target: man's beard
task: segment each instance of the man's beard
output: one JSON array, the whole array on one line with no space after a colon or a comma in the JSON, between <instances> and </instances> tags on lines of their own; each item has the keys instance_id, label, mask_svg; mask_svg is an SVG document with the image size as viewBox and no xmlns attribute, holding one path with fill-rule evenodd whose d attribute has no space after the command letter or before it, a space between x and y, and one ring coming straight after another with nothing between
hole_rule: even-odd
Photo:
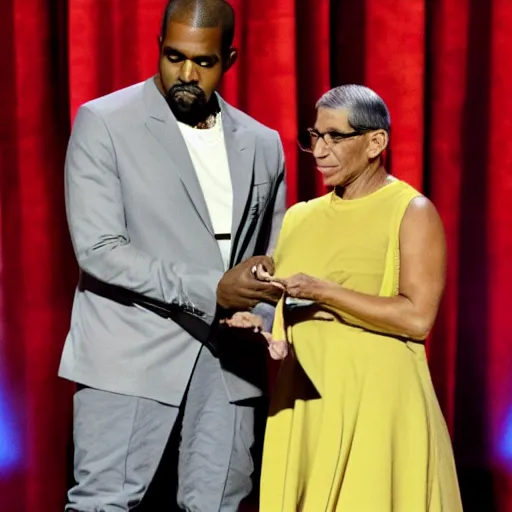
<instances>
[{"instance_id":1,"label":"man's beard","mask_svg":"<svg viewBox=\"0 0 512 512\"><path fill-rule=\"evenodd\" d=\"M176 84L167 91L166 99L168 104L178 121L191 125L195 125L204 120L210 113L206 96L203 90L196 85L192 84Z\"/></svg>"}]
</instances>

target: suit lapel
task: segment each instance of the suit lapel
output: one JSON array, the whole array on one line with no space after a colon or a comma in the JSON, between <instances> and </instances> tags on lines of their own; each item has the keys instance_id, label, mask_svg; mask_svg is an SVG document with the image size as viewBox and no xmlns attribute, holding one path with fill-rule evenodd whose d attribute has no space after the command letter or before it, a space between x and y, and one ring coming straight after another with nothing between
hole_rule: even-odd
<instances>
[{"instance_id":1,"label":"suit lapel","mask_svg":"<svg viewBox=\"0 0 512 512\"><path fill-rule=\"evenodd\" d=\"M175 118L155 84L153 77L145 82L145 94L146 106L149 115L146 120L146 126L152 134L162 145L166 149L185 188L198 213L209 232L214 235L213 229L204 197L184 139Z\"/></svg>"},{"instance_id":2,"label":"suit lapel","mask_svg":"<svg viewBox=\"0 0 512 512\"><path fill-rule=\"evenodd\" d=\"M236 261L235 255L239 240L242 234L244 224L247 217L248 209L248 202L253 182L254 165L255 143L254 135L239 124L232 118L229 112L230 108L219 96L219 101L221 106L225 141L226 145L233 190L232 241L232 253L231 262Z\"/></svg>"}]
</instances>

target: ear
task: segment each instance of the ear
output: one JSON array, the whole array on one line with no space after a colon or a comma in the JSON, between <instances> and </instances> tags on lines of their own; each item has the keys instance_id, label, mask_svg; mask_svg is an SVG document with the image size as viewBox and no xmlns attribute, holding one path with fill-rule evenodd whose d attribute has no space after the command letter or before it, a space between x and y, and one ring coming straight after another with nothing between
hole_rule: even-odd
<instances>
[{"instance_id":1,"label":"ear","mask_svg":"<svg viewBox=\"0 0 512 512\"><path fill-rule=\"evenodd\" d=\"M369 159L374 159L380 156L384 151L388 145L389 141L389 136L385 130L376 130L370 134L369 138L368 155Z\"/></svg>"},{"instance_id":2,"label":"ear","mask_svg":"<svg viewBox=\"0 0 512 512\"><path fill-rule=\"evenodd\" d=\"M158 36L157 41L159 52L161 51L163 40L161 36Z\"/></svg>"},{"instance_id":3,"label":"ear","mask_svg":"<svg viewBox=\"0 0 512 512\"><path fill-rule=\"evenodd\" d=\"M224 64L224 72L226 72L234 65L237 60L238 56L238 49L234 48L230 48L228 57L227 58Z\"/></svg>"}]
</instances>

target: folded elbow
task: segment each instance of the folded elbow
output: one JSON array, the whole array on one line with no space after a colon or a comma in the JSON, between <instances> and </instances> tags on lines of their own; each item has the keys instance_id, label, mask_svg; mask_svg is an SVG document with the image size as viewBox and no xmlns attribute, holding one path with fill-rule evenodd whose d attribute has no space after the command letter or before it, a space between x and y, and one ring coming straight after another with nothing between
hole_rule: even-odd
<instances>
[{"instance_id":1,"label":"folded elbow","mask_svg":"<svg viewBox=\"0 0 512 512\"><path fill-rule=\"evenodd\" d=\"M113 251L128 244L128 240L122 236L103 236L94 244L85 246L82 250L76 250L76 257L79 267L84 271L102 280L102 274L105 269L109 267L108 260Z\"/></svg>"},{"instance_id":2,"label":"folded elbow","mask_svg":"<svg viewBox=\"0 0 512 512\"><path fill-rule=\"evenodd\" d=\"M407 337L413 340L418 341L424 341L428 336L432 328L432 322L427 319L423 318L412 319L412 320L407 327Z\"/></svg>"}]
</instances>

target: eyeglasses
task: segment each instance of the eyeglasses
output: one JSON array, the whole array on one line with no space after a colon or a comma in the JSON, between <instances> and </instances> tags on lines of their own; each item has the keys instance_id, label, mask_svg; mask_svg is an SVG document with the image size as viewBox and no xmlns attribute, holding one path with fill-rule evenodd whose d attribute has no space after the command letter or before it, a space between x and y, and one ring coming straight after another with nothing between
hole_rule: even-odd
<instances>
[{"instance_id":1,"label":"eyeglasses","mask_svg":"<svg viewBox=\"0 0 512 512\"><path fill-rule=\"evenodd\" d=\"M344 140L362 135L367 131L355 131L347 133L332 131L321 133L313 128L309 128L299 134L298 143L301 150L308 152L313 152L320 138L322 139L328 148L331 148Z\"/></svg>"}]
</instances>

